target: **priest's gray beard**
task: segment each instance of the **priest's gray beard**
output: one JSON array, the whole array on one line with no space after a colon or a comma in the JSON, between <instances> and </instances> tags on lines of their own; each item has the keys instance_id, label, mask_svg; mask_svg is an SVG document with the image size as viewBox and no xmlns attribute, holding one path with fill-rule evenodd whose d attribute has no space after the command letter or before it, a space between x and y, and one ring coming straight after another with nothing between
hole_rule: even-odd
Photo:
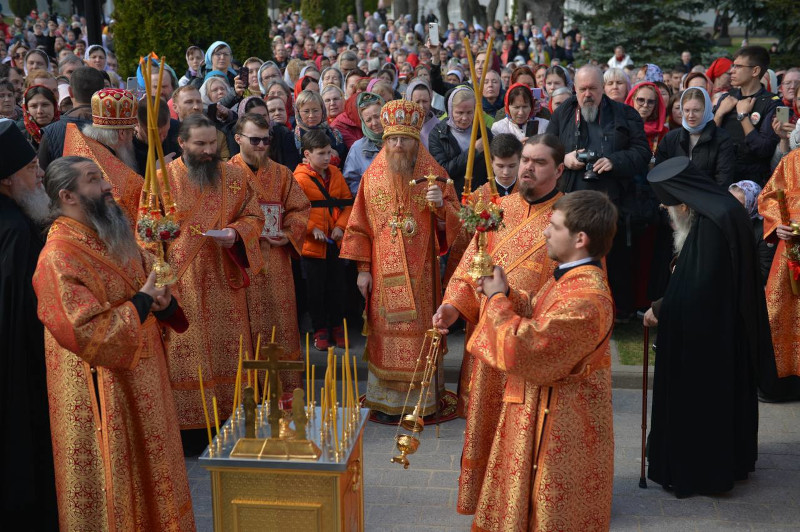
<instances>
[{"instance_id":1,"label":"priest's gray beard","mask_svg":"<svg viewBox=\"0 0 800 532\"><path fill-rule=\"evenodd\" d=\"M673 249L676 255L679 255L688 236L691 230L695 215L694 211L690 209L685 210L677 206L668 206L668 213L671 220L674 232L673 235Z\"/></svg>"},{"instance_id":2,"label":"priest's gray beard","mask_svg":"<svg viewBox=\"0 0 800 532\"><path fill-rule=\"evenodd\" d=\"M418 143L414 143L413 147L406 148L392 144L387 146L386 157L388 169L395 182L399 181L405 185L413 176L413 171L416 163L418 152Z\"/></svg>"},{"instance_id":3,"label":"priest's gray beard","mask_svg":"<svg viewBox=\"0 0 800 532\"><path fill-rule=\"evenodd\" d=\"M45 191L40 185L33 190L20 191L12 187L11 197L28 217L38 224L43 225L50 221L49 197Z\"/></svg>"},{"instance_id":4,"label":"priest's gray beard","mask_svg":"<svg viewBox=\"0 0 800 532\"><path fill-rule=\"evenodd\" d=\"M187 151L183 153L183 159L188 171L188 175L190 180L202 188L209 186L214 188L217 184L220 177L220 168L219 164L221 160L218 154L208 155L202 154L198 156Z\"/></svg>"},{"instance_id":5,"label":"priest's gray beard","mask_svg":"<svg viewBox=\"0 0 800 532\"><path fill-rule=\"evenodd\" d=\"M588 122L595 122L597 118L599 110L599 105L590 105L585 102L581 109L581 114L584 119Z\"/></svg>"},{"instance_id":6,"label":"priest's gray beard","mask_svg":"<svg viewBox=\"0 0 800 532\"><path fill-rule=\"evenodd\" d=\"M121 143L114 148L116 155L123 163L134 171L138 171L138 165L132 143Z\"/></svg>"},{"instance_id":7,"label":"priest's gray beard","mask_svg":"<svg viewBox=\"0 0 800 532\"><path fill-rule=\"evenodd\" d=\"M108 192L95 199L84 196L79 196L81 204L89 220L97 232L100 239L104 242L112 256L123 263L139 257L140 252L128 219L116 201L108 202L106 199L113 196Z\"/></svg>"}]
</instances>

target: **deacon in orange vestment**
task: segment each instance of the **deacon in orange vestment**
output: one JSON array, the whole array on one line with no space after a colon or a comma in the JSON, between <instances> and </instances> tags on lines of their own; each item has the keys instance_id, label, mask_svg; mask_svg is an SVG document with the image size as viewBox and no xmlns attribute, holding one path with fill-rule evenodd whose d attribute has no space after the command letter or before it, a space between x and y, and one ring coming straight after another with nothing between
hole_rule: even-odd
<instances>
[{"instance_id":1,"label":"deacon in orange vestment","mask_svg":"<svg viewBox=\"0 0 800 532\"><path fill-rule=\"evenodd\" d=\"M94 161L101 169L104 179L111 184L113 196L135 228L143 179L136 171L136 160L132 142L135 128L138 122L137 113L138 105L132 93L121 89L104 89L92 95L92 124L84 127L83 132L74 124L67 124L65 134L63 156L83 156Z\"/></svg>"},{"instance_id":2,"label":"deacon in orange vestment","mask_svg":"<svg viewBox=\"0 0 800 532\"><path fill-rule=\"evenodd\" d=\"M279 226L264 229L277 229L281 234L262 232L259 243L264 261L264 269L251 275L251 285L246 289L251 330L254 337L261 333L264 344L268 341L275 326L275 341L286 350L285 360L301 360L301 352L291 260L292 256L299 257L305 236L310 209L310 202L288 168L271 160L268 156L268 144L261 142L253 146L251 139L263 139L270 135L269 125L264 118L256 114L248 114L239 118L235 137L241 151L228 162L243 170L258 195L258 201L266 217L273 216L276 209L280 210ZM302 374L294 371L281 371L280 376L283 390L289 392L298 387L303 388Z\"/></svg>"},{"instance_id":3,"label":"deacon in orange vestment","mask_svg":"<svg viewBox=\"0 0 800 532\"><path fill-rule=\"evenodd\" d=\"M778 190L784 190L789 219L793 222L800 222L800 152L795 150L783 157L759 196L758 211L764 218L764 239L778 243L768 278L766 289L767 307L774 350L775 367L760 360L759 388L762 394L773 400L797 399L800 394L800 350L798 346L797 324L800 319L800 295L794 295L791 287L787 253L789 245L800 245L800 237L791 236L792 227L782 224L777 195ZM765 375L770 375L765 381Z\"/></svg>"},{"instance_id":4,"label":"deacon in orange vestment","mask_svg":"<svg viewBox=\"0 0 800 532\"><path fill-rule=\"evenodd\" d=\"M121 531L140 530L194 531L193 512L175 410L169 382L162 336L163 324L185 331L186 319L167 289L154 289L155 275L148 276L154 257L138 247L127 220L111 198L110 187L95 164L88 159L68 157L51 162L46 175L48 194L63 214L52 224L32 282L38 297L38 314L45 326L46 365L60 529Z\"/></svg>"},{"instance_id":5,"label":"deacon in orange vestment","mask_svg":"<svg viewBox=\"0 0 800 532\"><path fill-rule=\"evenodd\" d=\"M426 182L409 186L409 181L432 174L445 179L447 175L418 140L424 114L420 106L409 101L397 100L385 104L380 113L384 129L384 145L363 176L343 240L340 257L358 261L359 287L367 300L368 335L365 352L369 365L366 405L390 417L401 414L425 332L429 329L434 309L434 290L440 290L437 260L435 272L431 252L431 239L435 238L436 249L443 253L459 231L458 205L453 185L439 182L429 187ZM437 226L434 235L431 230L429 201L435 202ZM435 412L435 402L432 396L424 405L422 416Z\"/></svg>"},{"instance_id":6,"label":"deacon in orange vestment","mask_svg":"<svg viewBox=\"0 0 800 532\"><path fill-rule=\"evenodd\" d=\"M166 259L178 279L174 289L181 302L190 324L186 334L168 337L168 365L181 429L193 429L206 427L199 387L198 366L202 365L206 399L216 395L220 418L227 418L231 412L241 337L244 349L252 358L253 348L246 290L251 276L263 268L263 260L258 240L264 224L264 218L255 194L244 171L239 168L220 162L216 152L216 129L204 115L192 115L183 122L179 141L184 155L168 165L172 192L181 225L180 236L169 245ZM203 236L209 230L223 231L224 236Z\"/></svg>"},{"instance_id":7,"label":"deacon in orange vestment","mask_svg":"<svg viewBox=\"0 0 800 532\"><path fill-rule=\"evenodd\" d=\"M518 192L502 198L500 205L504 210L504 228L488 234L488 249L496 265L503 268L512 287L521 287L534 294L551 278L555 264L548 256L543 232L549 223L553 205L562 195L556 188L556 183L563 170L563 150L557 138L542 135L530 138L524 149L518 179ZM524 399L525 382L522 378L514 376L507 378L505 373L477 360L465 348L462 363L459 390L459 406L463 406L467 424L464 447L461 459L461 476L458 508L472 508L478 499L483 482L495 432L504 403L521 404ZM466 252L446 289L442 306L434 317L434 326L445 329L460 315L467 321L466 346L483 311L487 300L475 292L476 286L468 271L476 249L474 242ZM528 306L528 300L519 300L513 307L521 315Z\"/></svg>"},{"instance_id":8,"label":"deacon in orange vestment","mask_svg":"<svg viewBox=\"0 0 800 532\"><path fill-rule=\"evenodd\" d=\"M489 299L468 345L469 351L483 363L507 374L508 383L520 382L520 402L503 402L479 494L470 483L475 481L471 475L461 475L458 512L475 515L472 530L509 531L546 530L597 531L609 530L613 474L613 429L609 341L614 319L614 303L599 259L611 248L618 212L605 195L594 191L577 191L556 201L551 222L545 231L549 256L562 265L531 301L521 286L509 290L503 269L496 268L494 277L479 280L480 289ZM520 313L517 308L529 300L531 304Z\"/></svg>"}]
</instances>

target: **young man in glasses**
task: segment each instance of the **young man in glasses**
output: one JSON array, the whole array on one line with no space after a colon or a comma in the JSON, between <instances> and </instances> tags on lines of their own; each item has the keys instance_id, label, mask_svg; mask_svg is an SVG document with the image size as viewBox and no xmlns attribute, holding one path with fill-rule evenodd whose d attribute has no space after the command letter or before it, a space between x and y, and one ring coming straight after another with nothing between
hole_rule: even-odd
<instances>
[{"instance_id":1,"label":"young man in glasses","mask_svg":"<svg viewBox=\"0 0 800 532\"><path fill-rule=\"evenodd\" d=\"M289 169L269 158L271 131L266 118L260 114L249 113L240 117L236 124L234 137L241 150L228 164L243 169L265 215L265 225L258 240L265 266L259 272L250 272L250 286L246 288L248 313L252 331L256 334L261 333L263 337L275 328L275 342L284 348L287 360L300 360L301 356L291 258L301 255L311 204ZM295 372L281 372L283 389L289 391L302 385L300 375Z\"/></svg>"},{"instance_id":2,"label":"young man in glasses","mask_svg":"<svg viewBox=\"0 0 800 532\"><path fill-rule=\"evenodd\" d=\"M772 119L776 108L780 103L780 97L769 92L761 85L760 80L767 70L770 58L767 50L759 46L748 46L742 48L735 54L730 72L733 89L720 99L714 111L714 119L717 125L727 130L734 144L736 156L736 163L734 169L734 181L749 179L763 186L770 177L770 162L779 139L772 128Z\"/></svg>"}]
</instances>

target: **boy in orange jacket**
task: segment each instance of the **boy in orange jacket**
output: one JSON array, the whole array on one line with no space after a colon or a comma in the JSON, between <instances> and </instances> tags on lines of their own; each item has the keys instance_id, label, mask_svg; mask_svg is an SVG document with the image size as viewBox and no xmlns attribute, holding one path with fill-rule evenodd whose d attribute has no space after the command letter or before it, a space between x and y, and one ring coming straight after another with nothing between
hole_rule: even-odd
<instances>
[{"instance_id":1,"label":"boy in orange jacket","mask_svg":"<svg viewBox=\"0 0 800 532\"><path fill-rule=\"evenodd\" d=\"M310 201L311 207L306 236L302 251L301 265L307 288L307 301L314 331L314 347L324 352L331 344L344 349L344 336L343 323L346 279L345 260L339 258L339 249L353 204L353 198L341 172L336 166L329 164L333 153L330 140L323 130L310 130L301 139L301 148L307 162L297 166L294 176ZM329 334L329 327L333 337L332 343Z\"/></svg>"}]
</instances>

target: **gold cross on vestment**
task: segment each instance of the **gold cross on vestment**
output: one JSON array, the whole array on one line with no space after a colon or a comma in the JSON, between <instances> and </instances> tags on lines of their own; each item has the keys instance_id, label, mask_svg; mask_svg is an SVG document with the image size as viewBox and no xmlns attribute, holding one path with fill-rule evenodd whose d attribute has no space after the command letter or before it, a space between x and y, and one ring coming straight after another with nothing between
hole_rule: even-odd
<instances>
[{"instance_id":1,"label":"gold cross on vestment","mask_svg":"<svg viewBox=\"0 0 800 532\"><path fill-rule=\"evenodd\" d=\"M268 399L270 407L268 419L270 425L272 438L278 438L280 431L280 422L281 414L279 408L279 402L282 392L278 371L283 370L303 371L306 367L303 361L279 360L285 351L281 346L275 343L269 343L260 347L259 360L248 360L242 361L242 369L268 370L268 383L269 395Z\"/></svg>"},{"instance_id":2,"label":"gold cross on vestment","mask_svg":"<svg viewBox=\"0 0 800 532\"><path fill-rule=\"evenodd\" d=\"M189 225L190 233L193 236L203 235L203 232L199 224L195 224L190 226Z\"/></svg>"},{"instance_id":3,"label":"gold cross on vestment","mask_svg":"<svg viewBox=\"0 0 800 532\"><path fill-rule=\"evenodd\" d=\"M234 181L228 185L228 188L235 194L236 194L240 191L242 187L237 183L239 182Z\"/></svg>"}]
</instances>

